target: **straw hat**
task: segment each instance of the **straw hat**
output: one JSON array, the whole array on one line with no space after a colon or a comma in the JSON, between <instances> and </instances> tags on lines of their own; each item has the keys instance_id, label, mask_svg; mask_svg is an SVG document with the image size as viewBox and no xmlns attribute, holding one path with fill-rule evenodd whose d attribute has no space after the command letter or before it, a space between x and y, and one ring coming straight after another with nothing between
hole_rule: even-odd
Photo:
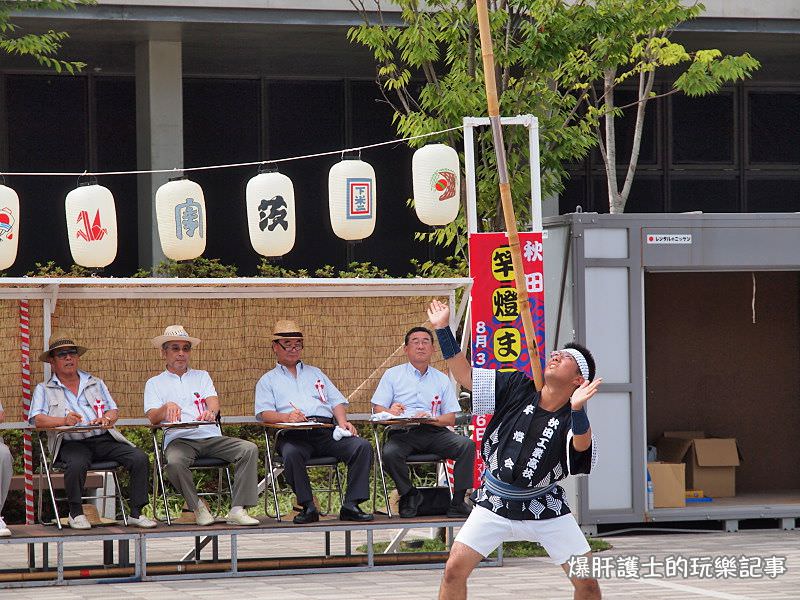
<instances>
[{"instance_id":1,"label":"straw hat","mask_svg":"<svg viewBox=\"0 0 800 600\"><path fill-rule=\"evenodd\" d=\"M82 504L83 513L89 522L91 526L117 525L118 521L114 519L105 518L100 516L97 508L94 504ZM60 519L63 525L68 525L68 517L64 517Z\"/></svg>"},{"instance_id":2,"label":"straw hat","mask_svg":"<svg viewBox=\"0 0 800 600\"><path fill-rule=\"evenodd\" d=\"M194 346L198 345L201 341L199 338L191 337L186 331L182 325L171 325L166 327L162 335L154 337L152 340L153 345L157 348L161 348L164 343L172 341L187 342Z\"/></svg>"},{"instance_id":3,"label":"straw hat","mask_svg":"<svg viewBox=\"0 0 800 600\"><path fill-rule=\"evenodd\" d=\"M301 329L293 320L280 320L275 323L273 334L273 341L280 339L296 339L303 340L303 334Z\"/></svg>"},{"instance_id":4,"label":"straw hat","mask_svg":"<svg viewBox=\"0 0 800 600\"><path fill-rule=\"evenodd\" d=\"M75 341L76 338L69 332L58 332L50 336L49 348L39 355L39 360L42 362L47 362L50 357L50 352L63 347L75 347L78 352L78 356L84 355L88 348L78 345Z\"/></svg>"}]
</instances>

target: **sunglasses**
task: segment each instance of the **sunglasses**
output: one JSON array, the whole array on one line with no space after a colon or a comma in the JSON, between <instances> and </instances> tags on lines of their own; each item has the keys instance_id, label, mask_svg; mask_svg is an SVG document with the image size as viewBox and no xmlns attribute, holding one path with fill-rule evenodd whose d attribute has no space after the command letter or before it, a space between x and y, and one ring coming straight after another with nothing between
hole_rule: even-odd
<instances>
[{"instance_id":1,"label":"sunglasses","mask_svg":"<svg viewBox=\"0 0 800 600\"><path fill-rule=\"evenodd\" d=\"M285 351L299 350L303 349L303 341L295 342L284 342L276 340L275 342Z\"/></svg>"},{"instance_id":2,"label":"sunglasses","mask_svg":"<svg viewBox=\"0 0 800 600\"><path fill-rule=\"evenodd\" d=\"M58 358L64 358L68 356L77 355L79 351L75 348L68 348L70 349L59 350L50 354Z\"/></svg>"}]
</instances>

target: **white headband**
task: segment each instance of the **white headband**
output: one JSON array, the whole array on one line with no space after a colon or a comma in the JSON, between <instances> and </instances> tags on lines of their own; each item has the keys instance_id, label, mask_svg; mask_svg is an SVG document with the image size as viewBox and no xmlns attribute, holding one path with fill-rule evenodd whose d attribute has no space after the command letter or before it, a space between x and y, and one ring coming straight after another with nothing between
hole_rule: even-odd
<instances>
[{"instance_id":1,"label":"white headband","mask_svg":"<svg viewBox=\"0 0 800 600\"><path fill-rule=\"evenodd\" d=\"M589 380L589 370L588 363L583 355L578 350L571 348L567 348L562 350L562 352L565 352L571 355L575 360L579 368L580 372L584 379Z\"/></svg>"}]
</instances>

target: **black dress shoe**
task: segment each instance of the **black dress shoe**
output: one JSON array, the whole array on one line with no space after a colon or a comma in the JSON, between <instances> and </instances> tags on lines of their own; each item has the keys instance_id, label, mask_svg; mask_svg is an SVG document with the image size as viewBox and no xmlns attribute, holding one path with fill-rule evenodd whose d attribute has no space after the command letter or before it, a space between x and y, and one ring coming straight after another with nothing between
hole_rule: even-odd
<instances>
[{"instance_id":1,"label":"black dress shoe","mask_svg":"<svg viewBox=\"0 0 800 600\"><path fill-rule=\"evenodd\" d=\"M304 507L293 519L293 524L306 524L318 522L321 517L314 504L309 505Z\"/></svg>"},{"instance_id":2,"label":"black dress shoe","mask_svg":"<svg viewBox=\"0 0 800 600\"><path fill-rule=\"evenodd\" d=\"M472 510L472 506L470 506L466 501L462 501L457 504L450 504L446 514L448 518L464 518L468 517Z\"/></svg>"},{"instance_id":3,"label":"black dress shoe","mask_svg":"<svg viewBox=\"0 0 800 600\"><path fill-rule=\"evenodd\" d=\"M374 520L374 515L366 513L357 505L343 505L340 510L339 519L343 521L354 521L365 522Z\"/></svg>"},{"instance_id":4,"label":"black dress shoe","mask_svg":"<svg viewBox=\"0 0 800 600\"><path fill-rule=\"evenodd\" d=\"M401 496L399 502L399 512L401 518L412 518L417 516L418 508L422 504L423 498L422 494L416 489L414 489Z\"/></svg>"}]
</instances>

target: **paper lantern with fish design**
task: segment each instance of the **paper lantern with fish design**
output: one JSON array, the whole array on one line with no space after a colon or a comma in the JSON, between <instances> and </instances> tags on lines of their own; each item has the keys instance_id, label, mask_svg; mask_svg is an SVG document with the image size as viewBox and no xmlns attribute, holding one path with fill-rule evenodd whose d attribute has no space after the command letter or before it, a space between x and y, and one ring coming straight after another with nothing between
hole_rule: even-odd
<instances>
[{"instance_id":1,"label":"paper lantern with fish design","mask_svg":"<svg viewBox=\"0 0 800 600\"><path fill-rule=\"evenodd\" d=\"M413 155L412 168L414 205L418 218L427 225L436 226L446 225L452 222L458 214L460 203L460 162L457 152L452 148L443 144L429 144L417 150Z\"/></svg>"},{"instance_id":2,"label":"paper lantern with fish design","mask_svg":"<svg viewBox=\"0 0 800 600\"><path fill-rule=\"evenodd\" d=\"M19 199L17 193L11 188L4 185L0 185L0 270L6 269L12 266L16 259L18 247L19 233Z\"/></svg>"}]
</instances>

